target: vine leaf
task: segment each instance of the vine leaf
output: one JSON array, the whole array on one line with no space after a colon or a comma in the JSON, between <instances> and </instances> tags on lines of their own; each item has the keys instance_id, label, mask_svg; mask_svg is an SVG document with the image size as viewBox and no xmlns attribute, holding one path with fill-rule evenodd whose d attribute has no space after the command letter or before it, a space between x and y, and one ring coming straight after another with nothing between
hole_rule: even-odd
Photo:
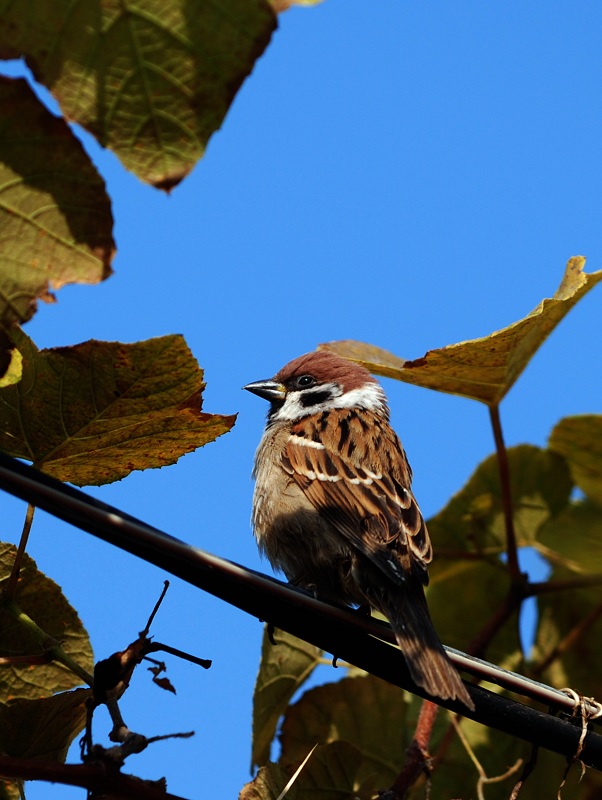
<instances>
[{"instance_id":1,"label":"vine leaf","mask_svg":"<svg viewBox=\"0 0 602 800\"><path fill-rule=\"evenodd\" d=\"M587 274L583 272L585 258L578 256L569 259L561 284L552 298L546 298L526 317L486 337L471 340L429 351L422 358L406 361L381 348L351 340L321 344L318 349L326 349L360 363L376 374L424 387L481 401L489 406L497 406L510 389L540 346L560 321L583 296L602 279L602 271Z\"/></svg>"},{"instance_id":2,"label":"vine leaf","mask_svg":"<svg viewBox=\"0 0 602 800\"><path fill-rule=\"evenodd\" d=\"M15 346L10 338L5 331L0 330L0 388L17 383L22 378L22 356Z\"/></svg>"},{"instance_id":3,"label":"vine leaf","mask_svg":"<svg viewBox=\"0 0 602 800\"><path fill-rule=\"evenodd\" d=\"M435 627L446 644L466 650L502 605L508 591L507 570L501 559L506 546L503 503L496 455L490 455L479 465L465 485L449 501L443 509L427 521L436 556L430 569L430 581L427 596ZM572 483L567 465L560 455L529 445L520 445L507 450L514 509L513 521L519 547L539 547L539 538L549 521L562 515L569 501ZM489 647L488 658L509 669L520 669L521 654L517 625L504 625Z\"/></svg>"},{"instance_id":4,"label":"vine leaf","mask_svg":"<svg viewBox=\"0 0 602 800\"><path fill-rule=\"evenodd\" d=\"M286 793L286 800L343 800L358 796L356 775L362 760L360 751L346 742L337 741L327 745L318 746L301 769ZM244 786L239 795L239 800L277 800L293 776L299 765L289 765L285 767L271 763L260 769L254 780ZM360 800L369 799L363 794Z\"/></svg>"},{"instance_id":5,"label":"vine leaf","mask_svg":"<svg viewBox=\"0 0 602 800\"><path fill-rule=\"evenodd\" d=\"M564 418L556 425L549 438L549 448L565 457L569 465L573 479L577 485L589 497L602 506L602 415L582 415Z\"/></svg>"},{"instance_id":6,"label":"vine leaf","mask_svg":"<svg viewBox=\"0 0 602 800\"><path fill-rule=\"evenodd\" d=\"M286 632L279 630L274 632L275 645L271 642L266 628L263 636L261 660L254 692L253 707L253 728L252 761L253 766L266 764L269 759L271 743L273 739L278 721L285 711L293 695L307 679L322 657L322 650L297 638Z\"/></svg>"},{"instance_id":7,"label":"vine leaf","mask_svg":"<svg viewBox=\"0 0 602 800\"><path fill-rule=\"evenodd\" d=\"M602 681L600 677L599 666L602 655L602 608L599 585L567 592L547 592L538 597L539 620L536 639L532 656L536 669L535 677L558 687L569 686L585 696L599 698L602 693ZM561 566L556 565L550 579L561 581L573 574ZM556 658L550 658L560 645L561 650ZM574 529L567 534L575 534ZM602 526L599 521L598 532Z\"/></svg>"},{"instance_id":8,"label":"vine leaf","mask_svg":"<svg viewBox=\"0 0 602 800\"><path fill-rule=\"evenodd\" d=\"M111 272L110 264L115 252L112 230L113 222L110 202L102 179L65 121L52 115L39 102L25 80L0 77L0 226L2 245L0 260L0 322L6 325L27 320L34 314L37 299L54 301L49 291L73 282L93 284L107 278Z\"/></svg>"},{"instance_id":9,"label":"vine leaf","mask_svg":"<svg viewBox=\"0 0 602 800\"><path fill-rule=\"evenodd\" d=\"M100 3L96 0L81 0L74 4L0 2L0 56L25 59L36 79L50 90L59 103L65 117L82 125L98 139L100 144L113 150L126 167L147 183L169 190L186 176L203 153L209 137L220 127L235 94L268 44L276 23L274 12L265 0L221 0L217 2L192 3L181 0L151 0Z\"/></svg>"},{"instance_id":10,"label":"vine leaf","mask_svg":"<svg viewBox=\"0 0 602 800\"><path fill-rule=\"evenodd\" d=\"M505 549L505 539L503 501L496 455L492 454L479 464L465 486L455 494L444 508L428 521L428 527L435 546L436 558L431 571L432 579L439 568L446 573L450 567L448 562L458 559L473 563L475 555L497 558ZM519 546L529 546L536 542L539 530L550 518L560 513L568 502L573 484L565 460L556 454L532 445L518 445L507 450L514 509L514 525Z\"/></svg>"},{"instance_id":11,"label":"vine leaf","mask_svg":"<svg viewBox=\"0 0 602 800\"><path fill-rule=\"evenodd\" d=\"M379 788L392 784L404 759L405 751L410 742L413 729L408 719L409 697L398 688L372 676L359 677L347 677L335 683L329 683L309 690L287 713L283 724L281 738L282 750L280 764L299 763L315 743L326 744L340 740L353 745L362 756L361 763L357 765L356 786L362 786L361 793L369 796Z\"/></svg>"},{"instance_id":12,"label":"vine leaf","mask_svg":"<svg viewBox=\"0 0 602 800\"><path fill-rule=\"evenodd\" d=\"M91 689L78 689L74 691L57 694L51 697L28 700L19 700L0 706L0 751L15 758L36 759L64 762L70 744L85 726L86 716L86 702L91 696Z\"/></svg>"},{"instance_id":13,"label":"vine leaf","mask_svg":"<svg viewBox=\"0 0 602 800\"><path fill-rule=\"evenodd\" d=\"M20 331L16 343L23 355L23 379L17 384L0 390L0 449L15 457L30 460L37 467L61 480L79 485L99 485L121 479L132 471L176 463L179 457L211 441L231 429L236 417L201 413L203 383L202 372L181 336L172 335L132 344L90 341L74 346L39 351L31 340Z\"/></svg>"},{"instance_id":14,"label":"vine leaf","mask_svg":"<svg viewBox=\"0 0 602 800\"><path fill-rule=\"evenodd\" d=\"M19 607L49 635L60 642L65 653L78 662L81 667L89 672L93 671L93 654L88 636L76 612L68 602L57 584L37 569L35 562L25 554L20 574L18 596ZM59 664L50 662L32 667L28 665L3 665L0 671L0 696L15 699L36 699L73 688L81 684L81 679ZM0 626L2 637L0 654L7 657L40 655L43 651L28 630L4 608L0 606ZM12 545L0 542L0 582L7 579L11 572L15 560L16 548Z\"/></svg>"}]
</instances>

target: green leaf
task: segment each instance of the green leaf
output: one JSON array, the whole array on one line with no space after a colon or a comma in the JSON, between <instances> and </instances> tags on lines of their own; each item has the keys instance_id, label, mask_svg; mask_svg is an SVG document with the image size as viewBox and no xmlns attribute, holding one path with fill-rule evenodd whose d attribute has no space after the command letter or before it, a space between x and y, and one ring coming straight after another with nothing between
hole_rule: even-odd
<instances>
[{"instance_id":1,"label":"green leaf","mask_svg":"<svg viewBox=\"0 0 602 800\"><path fill-rule=\"evenodd\" d=\"M322 650L278 629L274 634L276 644L272 644L266 630L263 636L261 661L254 692L253 705L253 728L252 761L253 766L266 764L269 759L271 743L274 737L278 721L285 711L293 695L307 679L322 658Z\"/></svg>"},{"instance_id":2,"label":"green leaf","mask_svg":"<svg viewBox=\"0 0 602 800\"><path fill-rule=\"evenodd\" d=\"M58 478L79 485L98 485L121 479L133 470L164 466L176 462L180 456L214 440L233 426L236 417L201 413L202 373L181 336L172 335L133 344L90 341L75 346L38 351L33 343L22 334L17 343L24 357L24 376L18 384L0 390L0 449L16 457L32 461L37 467Z\"/></svg>"},{"instance_id":3,"label":"green leaf","mask_svg":"<svg viewBox=\"0 0 602 800\"><path fill-rule=\"evenodd\" d=\"M449 502L445 508L427 522L435 550L435 562L441 564L442 560L473 559L476 553L484 557L496 556L505 551L506 545L502 497L497 456L493 454L484 460L477 468L465 486ZM565 507L570 495L572 484L566 463L559 455L530 445L521 445L507 449L514 514L515 531L518 544L524 546L533 544L542 525Z\"/></svg>"},{"instance_id":4,"label":"green leaf","mask_svg":"<svg viewBox=\"0 0 602 800\"><path fill-rule=\"evenodd\" d=\"M347 678L335 683L329 683L306 692L300 700L288 710L283 724L281 737L282 753L279 762L283 764L300 762L315 743L328 744L339 740L351 744L361 756L361 762L356 765L355 782L368 796L380 787L387 786L393 782L403 763L405 750L410 742L414 730L407 724L408 698L401 689L372 676Z\"/></svg>"},{"instance_id":5,"label":"green leaf","mask_svg":"<svg viewBox=\"0 0 602 800\"><path fill-rule=\"evenodd\" d=\"M549 440L549 448L565 457L569 465L573 481L593 500L602 506L602 415L583 415L564 418L554 427Z\"/></svg>"},{"instance_id":6,"label":"green leaf","mask_svg":"<svg viewBox=\"0 0 602 800\"><path fill-rule=\"evenodd\" d=\"M546 592L538 596L539 622L532 659L535 678L558 688L569 687L588 697L599 697L602 693L602 678L599 667L602 656L602 638L599 633L602 610L600 586L586 588ZM550 581L561 581L573 576L561 566L556 566L551 576Z\"/></svg>"},{"instance_id":7,"label":"green leaf","mask_svg":"<svg viewBox=\"0 0 602 800\"><path fill-rule=\"evenodd\" d=\"M86 702L91 696L91 689L78 689L49 697L30 700L19 700L0 706L0 753L17 758L64 762L71 742L84 729L86 718Z\"/></svg>"},{"instance_id":8,"label":"green leaf","mask_svg":"<svg viewBox=\"0 0 602 800\"><path fill-rule=\"evenodd\" d=\"M582 502L571 503L556 517L550 519L540 530L535 546L546 559L553 564L564 567L573 573L585 575L598 574L602 575L602 550L600 546L602 539L602 511L596 503L586 500Z\"/></svg>"},{"instance_id":9,"label":"green leaf","mask_svg":"<svg viewBox=\"0 0 602 800\"><path fill-rule=\"evenodd\" d=\"M71 283L96 283L108 277L115 248L112 236L112 213L104 182L65 121L52 115L42 106L25 81L0 77L0 225L2 244L0 259L0 322L26 321L34 314L37 298L53 301L49 291Z\"/></svg>"},{"instance_id":10,"label":"green leaf","mask_svg":"<svg viewBox=\"0 0 602 800\"><path fill-rule=\"evenodd\" d=\"M510 584L507 569L501 561L459 561L452 564L437 562L436 555L431 571L431 582L427 592L427 599L434 626L444 644L466 651L472 646L474 641L498 613L507 596ZM522 663L518 616L514 613L487 646L486 658L507 669L520 671Z\"/></svg>"},{"instance_id":11,"label":"green leaf","mask_svg":"<svg viewBox=\"0 0 602 800\"><path fill-rule=\"evenodd\" d=\"M143 180L168 190L186 176L203 153L210 135L220 127L234 96L268 43L276 24L274 12L265 0L221 0L217 2L185 2L181 0L106 0L80 0L75 4L41 2L32 4L0 0L0 50L6 57L23 55L38 81L52 91L66 117L78 123L94 134L102 145L114 150L125 166Z\"/></svg>"},{"instance_id":12,"label":"green leaf","mask_svg":"<svg viewBox=\"0 0 602 800\"><path fill-rule=\"evenodd\" d=\"M93 655L88 636L76 612L65 598L59 586L37 569L36 564L29 556L25 555L18 585L17 601L21 609L30 617L49 635L60 642L64 651L89 673L93 670ZM3 666L0 670L0 697L13 699L37 699L81 685L82 680L59 663L48 663L34 666ZM0 652L2 656L34 656L43 653L40 645L26 629L0 604L0 629L2 633ZM16 549L12 544L0 543L0 582L9 576L15 559Z\"/></svg>"},{"instance_id":13,"label":"green leaf","mask_svg":"<svg viewBox=\"0 0 602 800\"><path fill-rule=\"evenodd\" d=\"M361 760L361 754L352 746L344 742L335 742L328 745L317 747L286 794L286 800L350 800L354 798L361 800L369 800L370 796L359 792L357 784L356 773ZM256 778L244 787L239 796L239 800L277 800L295 771L297 765L291 765L285 768L272 764L261 768Z\"/></svg>"},{"instance_id":14,"label":"green leaf","mask_svg":"<svg viewBox=\"0 0 602 800\"><path fill-rule=\"evenodd\" d=\"M466 650L499 610L508 593L509 581L507 570L500 557L506 550L506 534L497 456L491 455L480 464L467 483L449 502L445 508L427 522L434 549L434 559L430 569L430 582L427 598L435 626L444 644ZM572 485L566 464L560 456L530 445L521 445L507 450L514 511L513 519L518 546L535 546L541 530L548 521L561 513L569 499ZM517 615L513 617L498 633L488 649L488 657L509 669L520 669L521 655Z\"/></svg>"},{"instance_id":15,"label":"green leaf","mask_svg":"<svg viewBox=\"0 0 602 800\"><path fill-rule=\"evenodd\" d=\"M589 274L584 273L585 258L578 256L569 259L562 282L553 297L545 299L526 317L513 324L486 337L459 343L427 352L424 357L411 361L406 361L381 348L351 340L321 344L318 349L326 349L362 364L374 373L423 387L475 399L492 406L497 406L525 368L532 357L555 327L579 300L602 279L602 271Z\"/></svg>"}]
</instances>

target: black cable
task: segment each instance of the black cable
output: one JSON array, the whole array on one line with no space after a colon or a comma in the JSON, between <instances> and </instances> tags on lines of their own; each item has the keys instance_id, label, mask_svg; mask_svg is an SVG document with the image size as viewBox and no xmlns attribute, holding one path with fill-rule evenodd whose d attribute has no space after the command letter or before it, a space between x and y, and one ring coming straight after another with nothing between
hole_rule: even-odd
<instances>
[{"instance_id":1,"label":"black cable","mask_svg":"<svg viewBox=\"0 0 602 800\"><path fill-rule=\"evenodd\" d=\"M428 697L422 689L413 684L400 651L381 640L392 635L389 627L349 611L328 605L275 579L197 549L23 463L0 452L0 488L88 532L109 543L135 555L255 616L371 673L422 697ZM577 751L582 728L573 722L532 708L469 683L467 688L475 704L475 712L470 712L460 703L431 698L440 705L489 726L571 758ZM493 665L448 649L450 656L459 668L503 685L512 684L514 689L561 709L571 710L574 702L557 690L505 671ZM589 731L580 755L582 762L602 770L602 735Z\"/></svg>"}]
</instances>

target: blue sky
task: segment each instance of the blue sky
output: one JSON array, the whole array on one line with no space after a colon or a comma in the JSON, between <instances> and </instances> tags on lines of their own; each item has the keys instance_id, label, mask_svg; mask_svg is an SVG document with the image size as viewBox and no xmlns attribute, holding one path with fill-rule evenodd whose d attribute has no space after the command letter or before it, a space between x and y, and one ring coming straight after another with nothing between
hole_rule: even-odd
<instances>
[{"instance_id":1,"label":"blue sky","mask_svg":"<svg viewBox=\"0 0 602 800\"><path fill-rule=\"evenodd\" d=\"M249 526L252 457L263 426L266 404L240 389L246 382L270 376L288 360L330 339L355 338L384 347L405 358L417 358L429 349L487 334L518 319L556 290L568 256L586 254L588 272L601 268L602 117L600 100L602 11L596 2L413 2L330 0L315 8L289 10L194 173L168 197L141 184L86 135L82 138L108 185L116 221L115 275L101 286L63 288L55 306L42 306L27 330L40 347L73 344L90 338L129 341L182 332L206 374L205 411L240 414L233 432L169 468L137 474L93 494L205 550L269 572L259 560ZM159 692L141 670L122 707L129 726L148 735L196 729L193 740L161 743L128 764L128 771L153 779L167 774L169 791L188 797L234 798L249 776L251 704L262 630L258 621L175 580L153 628L156 638L214 661L209 673L170 658L169 673L179 695ZM88 627L98 658L124 647L140 631L162 586L165 574L40 513L35 521L29 553L60 584ZM593 290L559 326L500 409L508 446L526 441L543 446L552 427L564 415L600 412L602 390L599 366L600 290ZM414 490L427 517L440 509L493 447L486 409L473 402L386 381L395 426L406 446L415 474ZM25 509L20 502L1 498L5 538L17 539ZM39 785L28 788L29 800L82 797L82 791Z\"/></svg>"}]
</instances>

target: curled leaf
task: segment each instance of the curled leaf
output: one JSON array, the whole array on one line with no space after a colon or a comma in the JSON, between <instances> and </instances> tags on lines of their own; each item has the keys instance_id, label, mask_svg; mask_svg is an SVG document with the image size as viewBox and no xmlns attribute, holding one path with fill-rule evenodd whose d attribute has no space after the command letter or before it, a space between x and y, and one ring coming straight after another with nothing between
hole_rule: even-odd
<instances>
[{"instance_id":1,"label":"curled leaf","mask_svg":"<svg viewBox=\"0 0 602 800\"><path fill-rule=\"evenodd\" d=\"M585 258L578 256L569 259L562 282L552 298L546 298L526 317L486 337L467 341L428 351L422 358L406 361L381 348L351 340L326 343L319 346L362 364L373 373L443 392L459 395L480 401L490 406L496 406L510 389L539 347L560 321L587 292L602 279L602 271L588 274L584 273Z\"/></svg>"}]
</instances>

